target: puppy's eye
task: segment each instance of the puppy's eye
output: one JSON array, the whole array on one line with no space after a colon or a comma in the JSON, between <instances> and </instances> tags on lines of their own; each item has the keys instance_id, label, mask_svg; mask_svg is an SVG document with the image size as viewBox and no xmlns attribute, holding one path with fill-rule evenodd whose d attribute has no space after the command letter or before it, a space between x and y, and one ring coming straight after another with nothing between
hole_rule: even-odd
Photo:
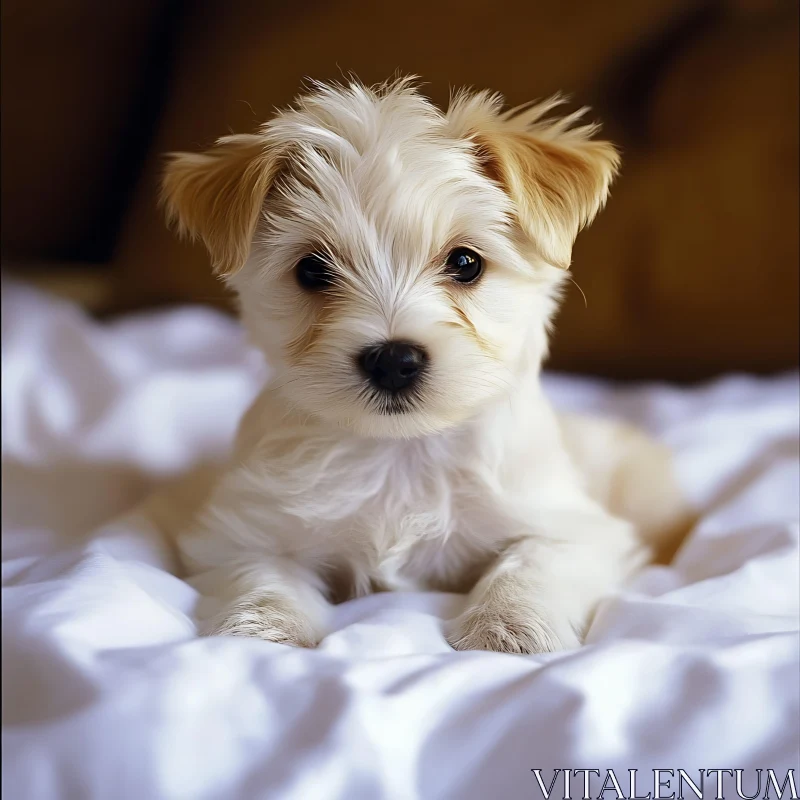
<instances>
[{"instance_id":1,"label":"puppy's eye","mask_svg":"<svg viewBox=\"0 0 800 800\"><path fill-rule=\"evenodd\" d=\"M446 273L455 280L462 283L472 283L480 276L483 270L483 261L480 255L471 249L463 248L457 248L450 252L446 262Z\"/></svg>"},{"instance_id":2,"label":"puppy's eye","mask_svg":"<svg viewBox=\"0 0 800 800\"><path fill-rule=\"evenodd\" d=\"M334 279L328 263L320 255L312 254L301 259L296 266L296 274L298 282L303 288L312 291L318 291L327 288L332 284Z\"/></svg>"}]
</instances>

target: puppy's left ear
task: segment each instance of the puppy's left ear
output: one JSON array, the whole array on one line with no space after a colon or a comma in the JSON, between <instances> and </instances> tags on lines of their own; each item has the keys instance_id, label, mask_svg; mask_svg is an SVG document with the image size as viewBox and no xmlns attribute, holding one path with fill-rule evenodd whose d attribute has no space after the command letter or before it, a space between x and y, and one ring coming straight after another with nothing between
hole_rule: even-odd
<instances>
[{"instance_id":1,"label":"puppy's left ear","mask_svg":"<svg viewBox=\"0 0 800 800\"><path fill-rule=\"evenodd\" d=\"M214 147L201 154L177 153L171 155L162 180L161 201L165 207L168 221L174 223L181 234L202 240L208 249L215 272L223 277L228 277L240 269L247 259L255 230L268 190L278 170L278 159L259 135L233 135L220 138Z\"/></svg>"},{"instance_id":2,"label":"puppy's left ear","mask_svg":"<svg viewBox=\"0 0 800 800\"><path fill-rule=\"evenodd\" d=\"M572 246L579 231L592 221L607 199L610 185L619 167L619 155L611 143L590 138L598 129L597 125L574 126L586 109L560 119L544 119L551 110L564 102L560 97L502 112L502 97L486 93L470 94L462 93L454 98L447 114L450 131L457 137L472 140L481 169L507 192L513 203L518 222L549 264L566 269L570 267Z\"/></svg>"}]
</instances>

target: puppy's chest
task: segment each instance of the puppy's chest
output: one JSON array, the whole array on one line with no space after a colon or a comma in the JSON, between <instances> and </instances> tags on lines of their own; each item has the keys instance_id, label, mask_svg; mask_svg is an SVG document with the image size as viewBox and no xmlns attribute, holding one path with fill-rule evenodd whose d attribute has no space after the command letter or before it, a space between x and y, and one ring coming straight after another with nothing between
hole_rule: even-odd
<instances>
[{"instance_id":1,"label":"puppy's chest","mask_svg":"<svg viewBox=\"0 0 800 800\"><path fill-rule=\"evenodd\" d=\"M469 471L449 460L423 457L413 452L398 454L387 463L375 465L371 485L357 470L340 472L337 483L329 486L331 508L335 508L337 495L347 502L348 512L340 518L315 520L315 537L323 559L333 565L334 581L345 596L383 589L432 589L448 591L464 591L473 583L496 551L502 532L488 522L482 494L470 480Z\"/></svg>"}]
</instances>

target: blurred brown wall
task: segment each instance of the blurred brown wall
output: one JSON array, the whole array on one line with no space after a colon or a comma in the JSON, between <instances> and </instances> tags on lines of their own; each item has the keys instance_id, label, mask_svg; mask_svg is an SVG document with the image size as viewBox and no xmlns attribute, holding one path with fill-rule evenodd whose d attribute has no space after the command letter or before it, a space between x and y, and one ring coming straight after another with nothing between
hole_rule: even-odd
<instances>
[{"instance_id":1,"label":"blurred brown wall","mask_svg":"<svg viewBox=\"0 0 800 800\"><path fill-rule=\"evenodd\" d=\"M7 259L106 262L111 258L121 219L153 133L165 80L169 39L180 5L160 0L138 0L131 2L100 0L4 0L0 6L0 95L2 106L0 133L0 221L2 228L2 253Z\"/></svg>"},{"instance_id":2,"label":"blurred brown wall","mask_svg":"<svg viewBox=\"0 0 800 800\"><path fill-rule=\"evenodd\" d=\"M267 0L187 3L181 16L174 5L139 2L113 6L139 23L85 15L73 37L99 36L109 52L89 51L94 69L65 67L62 94L76 91L85 97L74 114L62 107L66 137L35 107L34 93L57 93L49 79L66 56L55 38L36 52L50 67L38 65L38 83L19 70L6 75L9 58L18 65L26 61L19 19L6 26L7 9L21 3L3 5L3 248L50 254L69 241L70 232L84 231L107 193L108 147L120 140L113 121L126 117L121 98L154 54L163 66L151 92L164 91L165 100L140 174L132 173L126 188L135 187L111 264L117 308L176 301L227 302L202 250L178 241L165 228L154 201L164 152L177 149L197 150L228 131L248 131L294 97L304 77L335 80L351 70L366 82L378 82L395 73L418 73L431 97L445 105L451 86L470 85L500 90L511 104L563 90L591 106L605 124L605 133L624 148L624 166L608 207L590 230L578 237L572 275L587 296L571 291L559 320L551 366L624 378L700 379L723 371L765 372L798 365L798 6L795 0L615 0L607 3L407 0L401 8L361 0L312 0L299 6ZM178 20L173 38L153 38L169 5ZM43 220L68 209L55 226L40 236ZM30 136L51 161L27 166L36 160ZM110 32L101 36L94 26L104 18ZM11 110L13 135L6 133L6 118ZM9 178L4 174L7 161L15 165Z\"/></svg>"}]
</instances>

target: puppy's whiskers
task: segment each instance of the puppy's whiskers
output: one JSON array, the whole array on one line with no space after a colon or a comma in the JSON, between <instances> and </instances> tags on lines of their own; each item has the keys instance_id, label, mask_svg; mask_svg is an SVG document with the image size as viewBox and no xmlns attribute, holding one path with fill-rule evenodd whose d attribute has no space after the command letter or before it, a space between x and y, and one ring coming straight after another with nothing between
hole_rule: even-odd
<instances>
[{"instance_id":1,"label":"puppy's whiskers","mask_svg":"<svg viewBox=\"0 0 800 800\"><path fill-rule=\"evenodd\" d=\"M588 302L586 296L584 292L580 286L571 274L567 274L567 277L570 282L575 285L582 296L584 301L585 308L588 308Z\"/></svg>"}]
</instances>

